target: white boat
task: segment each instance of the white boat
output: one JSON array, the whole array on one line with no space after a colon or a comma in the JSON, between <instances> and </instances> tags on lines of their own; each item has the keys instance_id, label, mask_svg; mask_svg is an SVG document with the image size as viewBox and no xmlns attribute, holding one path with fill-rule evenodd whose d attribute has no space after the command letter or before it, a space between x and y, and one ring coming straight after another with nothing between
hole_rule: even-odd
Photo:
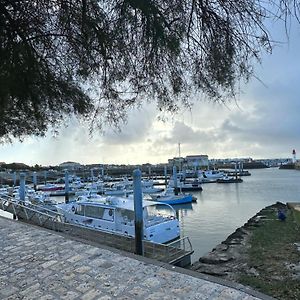
<instances>
[{"instance_id":1,"label":"white boat","mask_svg":"<svg viewBox=\"0 0 300 300\"><path fill-rule=\"evenodd\" d=\"M95 229L101 231L105 231L126 236L134 237L135 233L134 214L134 202L132 198L119 197L115 196L105 197L97 196L97 198L90 198L82 197L80 201L64 204L58 204L57 207L58 211L63 214L66 222ZM178 239L180 236L180 231L179 222L176 218L176 213L170 205L165 204L171 214L167 215L159 214L156 202L143 200L143 207L144 233L144 239L156 243L166 243Z\"/></svg>"},{"instance_id":2,"label":"white boat","mask_svg":"<svg viewBox=\"0 0 300 300\"><path fill-rule=\"evenodd\" d=\"M111 188L105 190L104 193L105 195L110 196L114 195L115 196L127 196L131 194L133 194L133 181L128 180L128 178L123 178L122 181L113 184ZM153 184L154 184L153 180L142 180L141 182L143 195L144 194L149 194L161 192L164 189L154 187Z\"/></svg>"},{"instance_id":3,"label":"white boat","mask_svg":"<svg viewBox=\"0 0 300 300\"><path fill-rule=\"evenodd\" d=\"M182 181L177 180L177 188L181 191L201 191L203 190L201 185L201 181L196 179L192 180L188 180ZM168 185L168 187L175 188L175 184L173 179L170 179Z\"/></svg>"},{"instance_id":4,"label":"white boat","mask_svg":"<svg viewBox=\"0 0 300 300\"><path fill-rule=\"evenodd\" d=\"M225 176L225 173L217 170L207 170L202 172L203 177L207 179L214 180L222 178Z\"/></svg>"}]
</instances>

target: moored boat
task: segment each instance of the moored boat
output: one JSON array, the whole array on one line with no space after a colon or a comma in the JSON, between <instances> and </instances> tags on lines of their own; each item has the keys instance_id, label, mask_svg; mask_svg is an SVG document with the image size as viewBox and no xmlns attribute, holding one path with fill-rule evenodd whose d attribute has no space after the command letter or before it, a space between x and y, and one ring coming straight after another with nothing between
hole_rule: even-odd
<instances>
[{"instance_id":1,"label":"moored boat","mask_svg":"<svg viewBox=\"0 0 300 300\"><path fill-rule=\"evenodd\" d=\"M164 192L157 194L150 195L152 196L150 197L155 201L159 202L160 203L164 203L172 205L180 204L191 203L193 202L193 197L191 194L179 193L176 195L173 188L167 188Z\"/></svg>"},{"instance_id":2,"label":"moored boat","mask_svg":"<svg viewBox=\"0 0 300 300\"><path fill-rule=\"evenodd\" d=\"M58 211L63 214L66 222L95 229L96 230L109 232L126 236L135 237L134 210L134 202L132 198L119 197L115 196L110 196L108 197L99 197L91 199L82 197L80 201L57 205ZM158 202L148 201L143 200L143 207L144 231L144 239L156 243L167 243L180 237L180 233L179 222L176 218L176 214L173 208L167 204L163 204L168 207L168 211L172 213L166 216L159 212L157 207Z\"/></svg>"},{"instance_id":3,"label":"moored boat","mask_svg":"<svg viewBox=\"0 0 300 300\"><path fill-rule=\"evenodd\" d=\"M224 176L223 178L217 179L217 183L239 183L244 181L241 178L228 176Z\"/></svg>"}]
</instances>

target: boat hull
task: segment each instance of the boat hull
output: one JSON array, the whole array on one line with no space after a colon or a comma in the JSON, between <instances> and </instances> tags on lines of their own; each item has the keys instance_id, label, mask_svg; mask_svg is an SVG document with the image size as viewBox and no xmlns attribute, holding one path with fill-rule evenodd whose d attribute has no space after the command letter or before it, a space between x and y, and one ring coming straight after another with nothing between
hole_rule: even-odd
<instances>
[{"instance_id":1,"label":"boat hull","mask_svg":"<svg viewBox=\"0 0 300 300\"><path fill-rule=\"evenodd\" d=\"M167 197L162 196L157 198L156 199L157 202L164 203L172 205L181 204L192 203L193 199L192 195L185 195L183 196L165 196Z\"/></svg>"}]
</instances>

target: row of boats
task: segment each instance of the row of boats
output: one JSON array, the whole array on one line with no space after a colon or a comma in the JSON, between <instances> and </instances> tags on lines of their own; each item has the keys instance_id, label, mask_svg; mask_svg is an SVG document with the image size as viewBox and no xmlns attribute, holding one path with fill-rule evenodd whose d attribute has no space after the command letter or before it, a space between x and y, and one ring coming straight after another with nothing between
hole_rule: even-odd
<instances>
[{"instance_id":1,"label":"row of boats","mask_svg":"<svg viewBox=\"0 0 300 300\"><path fill-rule=\"evenodd\" d=\"M107 196L89 192L85 195L74 197L69 203L58 203L50 198L49 194L41 191L32 192L31 188L26 187L26 195L23 202L18 194L11 195L6 188L0 188L0 200L7 199L15 203L19 203L35 210L38 210L44 213L58 214L62 216L64 222L92 229L129 237L135 237L135 216L133 195L125 196ZM175 210L171 205L154 201L149 201L144 198L142 202L143 210L143 239L151 242L163 244L168 243L180 238L180 231L179 220L177 219Z\"/></svg>"},{"instance_id":2,"label":"row of boats","mask_svg":"<svg viewBox=\"0 0 300 300\"><path fill-rule=\"evenodd\" d=\"M46 210L61 214L65 222L98 230L126 236L134 237L135 231L135 217L133 193L133 182L125 178L121 182L109 184L99 180L86 184L82 183L79 178L73 178L67 191L66 186L55 184L47 184L37 187L38 191L29 186L25 187L25 198L20 196L21 194L18 188L4 187L0 189L0 198L9 197L12 201L25 203L24 205L29 206L33 205L43 211ZM142 180L141 184L143 195L143 229L144 239L156 243L168 243L180 237L180 228L176 213L172 205L190 203L196 199L186 191L201 191L203 181L198 178L182 181L178 178L173 177L169 181L165 190L155 186L154 180ZM74 194L69 203L57 203L50 195L64 195L70 193ZM221 178L226 180L225 175Z\"/></svg>"}]
</instances>

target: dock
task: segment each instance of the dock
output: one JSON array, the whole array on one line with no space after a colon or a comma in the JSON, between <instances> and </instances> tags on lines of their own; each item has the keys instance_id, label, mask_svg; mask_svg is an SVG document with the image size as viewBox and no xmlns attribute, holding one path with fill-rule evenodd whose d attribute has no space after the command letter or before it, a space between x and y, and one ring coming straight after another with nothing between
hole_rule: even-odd
<instances>
[{"instance_id":1,"label":"dock","mask_svg":"<svg viewBox=\"0 0 300 300\"><path fill-rule=\"evenodd\" d=\"M0 299L38 299L42 300L59 299L80 299L84 300L99 299L221 299L255 300L262 299L267 300L272 298L240 285L225 281L214 277L201 274L165 263L132 254L88 241L61 232L57 232L34 225L0 217L1 250L0 255Z\"/></svg>"}]
</instances>

